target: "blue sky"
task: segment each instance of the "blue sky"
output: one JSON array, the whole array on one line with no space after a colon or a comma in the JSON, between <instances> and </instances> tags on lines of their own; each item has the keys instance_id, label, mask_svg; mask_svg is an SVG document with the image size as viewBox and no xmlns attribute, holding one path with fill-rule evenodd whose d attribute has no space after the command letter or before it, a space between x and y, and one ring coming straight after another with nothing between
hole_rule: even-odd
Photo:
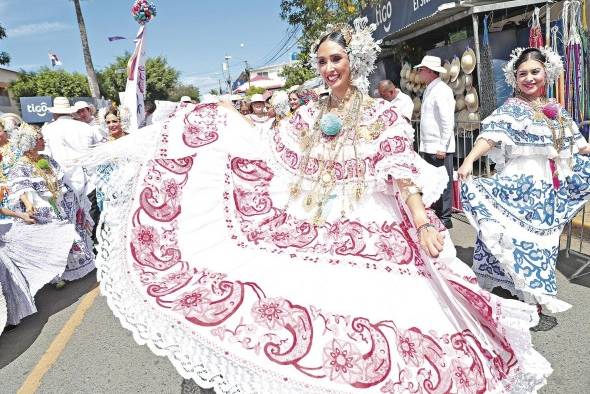
<instances>
[{"instance_id":1,"label":"blue sky","mask_svg":"<svg viewBox=\"0 0 590 394\"><path fill-rule=\"evenodd\" d=\"M181 81L199 86L203 94L218 86L218 80L221 76L221 64L226 54L232 56L230 63L231 76L234 80L244 68L243 60L247 60L252 67L261 65L280 48L289 27L280 17L280 0L154 0L159 15L147 26L146 43L148 56L164 55L170 64L181 72ZM85 72L80 40L73 3L69 0L0 0L0 23L7 31L7 37L0 41L0 49L10 53L11 62L8 68L34 70L50 64L47 53L51 50L61 58L65 70ZM115 57L133 49L133 39L139 27L130 14L131 0L82 0L82 10L84 15L95 68L100 69L111 63ZM109 42L106 37L115 35L126 36L128 40ZM272 63L290 60L289 51Z\"/></svg>"}]
</instances>

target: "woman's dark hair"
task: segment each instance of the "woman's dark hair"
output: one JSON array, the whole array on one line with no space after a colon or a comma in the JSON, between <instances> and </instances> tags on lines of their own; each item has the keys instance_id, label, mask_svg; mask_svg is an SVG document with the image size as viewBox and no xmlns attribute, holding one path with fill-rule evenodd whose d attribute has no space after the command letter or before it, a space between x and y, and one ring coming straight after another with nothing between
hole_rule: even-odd
<instances>
[{"instance_id":1,"label":"woman's dark hair","mask_svg":"<svg viewBox=\"0 0 590 394\"><path fill-rule=\"evenodd\" d=\"M315 47L315 51L316 53L322 43L329 40L334 42L338 44L343 48L346 49L347 45L346 46L346 41L343 34L339 31L335 31L328 34L321 38L316 48Z\"/></svg>"},{"instance_id":2,"label":"woman's dark hair","mask_svg":"<svg viewBox=\"0 0 590 394\"><path fill-rule=\"evenodd\" d=\"M545 64L546 58L540 50L536 48L526 48L517 59L514 64L514 69L515 73L518 68L519 68L521 64L529 60L534 60L540 62L541 64Z\"/></svg>"},{"instance_id":3,"label":"woman's dark hair","mask_svg":"<svg viewBox=\"0 0 590 394\"><path fill-rule=\"evenodd\" d=\"M112 107L108 109L104 115L105 120L108 115L113 115L120 119L119 111L118 111L116 107Z\"/></svg>"}]
</instances>

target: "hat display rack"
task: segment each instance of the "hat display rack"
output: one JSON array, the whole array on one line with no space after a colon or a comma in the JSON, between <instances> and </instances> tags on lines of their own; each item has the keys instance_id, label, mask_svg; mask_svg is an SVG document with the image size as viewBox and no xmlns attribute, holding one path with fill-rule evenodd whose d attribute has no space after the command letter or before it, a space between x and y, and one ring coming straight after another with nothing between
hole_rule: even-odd
<instances>
[{"instance_id":1,"label":"hat display rack","mask_svg":"<svg viewBox=\"0 0 590 394\"><path fill-rule=\"evenodd\" d=\"M426 83L422 81L417 71L407 62L403 62L400 74L400 84L399 88L405 93L409 95L412 98L414 105L413 119L417 119L420 117L421 101L421 97L426 87Z\"/></svg>"},{"instance_id":2,"label":"hat display rack","mask_svg":"<svg viewBox=\"0 0 590 394\"><path fill-rule=\"evenodd\" d=\"M489 13L483 17L483 29L482 50L480 50L480 77L481 107L480 114L482 119L490 115L496 109L496 87L493 75L492 59L492 55L489 38L488 23Z\"/></svg>"}]
</instances>

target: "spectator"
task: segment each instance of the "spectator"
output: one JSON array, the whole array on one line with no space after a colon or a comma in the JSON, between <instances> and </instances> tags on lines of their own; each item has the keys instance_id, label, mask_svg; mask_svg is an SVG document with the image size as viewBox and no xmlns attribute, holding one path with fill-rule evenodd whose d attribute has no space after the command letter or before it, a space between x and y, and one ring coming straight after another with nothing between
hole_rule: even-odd
<instances>
[{"instance_id":1,"label":"spectator","mask_svg":"<svg viewBox=\"0 0 590 394\"><path fill-rule=\"evenodd\" d=\"M411 121L414 105L412 99L398 88L395 85L391 80L381 80L378 85L378 91L380 96L384 99L390 102L395 107L399 110L400 114L409 121Z\"/></svg>"},{"instance_id":2,"label":"spectator","mask_svg":"<svg viewBox=\"0 0 590 394\"><path fill-rule=\"evenodd\" d=\"M446 69L441 66L441 58L433 56L425 56L420 64L415 66L421 78L427 85L423 95L421 110L420 142L419 151L425 153L424 160L437 167L445 166L448 176L447 186L439 200L432 205L438 217L447 228L452 228L451 214L452 208L453 154L455 150L454 125L454 117L455 101L452 89L440 79L439 74L446 73Z\"/></svg>"},{"instance_id":3,"label":"spectator","mask_svg":"<svg viewBox=\"0 0 590 394\"><path fill-rule=\"evenodd\" d=\"M240 104L239 108L239 112L243 115L249 115L250 113L250 106L248 102L246 101L242 101Z\"/></svg>"},{"instance_id":4,"label":"spectator","mask_svg":"<svg viewBox=\"0 0 590 394\"><path fill-rule=\"evenodd\" d=\"M296 92L291 92L288 97L289 99L289 104L291 111L291 112L295 112L301 105L301 100L299 96Z\"/></svg>"}]
</instances>

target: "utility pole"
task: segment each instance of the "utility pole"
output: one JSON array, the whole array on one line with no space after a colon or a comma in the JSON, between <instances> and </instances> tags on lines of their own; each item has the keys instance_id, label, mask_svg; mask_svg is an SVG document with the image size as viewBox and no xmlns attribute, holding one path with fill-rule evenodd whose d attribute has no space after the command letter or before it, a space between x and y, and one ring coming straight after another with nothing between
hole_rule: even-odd
<instances>
[{"instance_id":1,"label":"utility pole","mask_svg":"<svg viewBox=\"0 0 590 394\"><path fill-rule=\"evenodd\" d=\"M233 58L232 57L227 55L224 57L225 61L224 66L227 71L227 80L228 90L228 94L232 94L231 78L229 64L229 59Z\"/></svg>"},{"instance_id":2,"label":"utility pole","mask_svg":"<svg viewBox=\"0 0 590 394\"><path fill-rule=\"evenodd\" d=\"M245 60L245 70L248 82L248 89L250 89L250 68L247 60Z\"/></svg>"}]
</instances>

